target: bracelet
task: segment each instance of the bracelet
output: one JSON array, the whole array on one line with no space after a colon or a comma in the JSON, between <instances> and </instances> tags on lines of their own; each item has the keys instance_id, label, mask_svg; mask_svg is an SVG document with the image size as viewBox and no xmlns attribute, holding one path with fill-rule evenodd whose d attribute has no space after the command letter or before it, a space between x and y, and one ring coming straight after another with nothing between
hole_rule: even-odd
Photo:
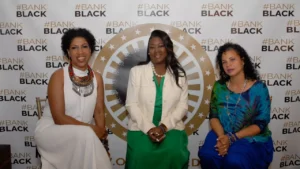
<instances>
[{"instance_id":1,"label":"bracelet","mask_svg":"<svg viewBox=\"0 0 300 169\"><path fill-rule=\"evenodd\" d=\"M230 132L225 135L227 135L229 139L230 145L234 143L236 141L240 139L236 136L236 133L234 133L234 134Z\"/></svg>"},{"instance_id":2,"label":"bracelet","mask_svg":"<svg viewBox=\"0 0 300 169\"><path fill-rule=\"evenodd\" d=\"M229 140L229 144L232 145L234 141L232 140L231 133L227 133L229 134L225 134L228 136Z\"/></svg>"},{"instance_id":3,"label":"bracelet","mask_svg":"<svg viewBox=\"0 0 300 169\"><path fill-rule=\"evenodd\" d=\"M225 135L228 137L229 141L229 145L233 144L232 143L232 142L229 135L227 134Z\"/></svg>"},{"instance_id":4,"label":"bracelet","mask_svg":"<svg viewBox=\"0 0 300 169\"><path fill-rule=\"evenodd\" d=\"M236 134L235 132L234 134L233 134L236 140L240 140L239 139Z\"/></svg>"},{"instance_id":5,"label":"bracelet","mask_svg":"<svg viewBox=\"0 0 300 169\"><path fill-rule=\"evenodd\" d=\"M160 124L160 126L157 126L164 132L162 133L166 133L165 128L164 130L164 126L163 128Z\"/></svg>"}]
</instances>

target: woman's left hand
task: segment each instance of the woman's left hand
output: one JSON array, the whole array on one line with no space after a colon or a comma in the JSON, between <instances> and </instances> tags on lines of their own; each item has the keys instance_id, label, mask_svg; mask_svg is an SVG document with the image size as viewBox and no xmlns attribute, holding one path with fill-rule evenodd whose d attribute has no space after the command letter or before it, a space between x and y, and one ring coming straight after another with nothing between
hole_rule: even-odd
<instances>
[{"instance_id":1,"label":"woman's left hand","mask_svg":"<svg viewBox=\"0 0 300 169\"><path fill-rule=\"evenodd\" d=\"M218 137L217 140L219 141L224 145L229 145L230 144L229 137L226 135L222 135Z\"/></svg>"},{"instance_id":2,"label":"woman's left hand","mask_svg":"<svg viewBox=\"0 0 300 169\"><path fill-rule=\"evenodd\" d=\"M108 135L108 133L106 129L105 132L102 137L101 139L107 139Z\"/></svg>"},{"instance_id":3,"label":"woman's left hand","mask_svg":"<svg viewBox=\"0 0 300 169\"><path fill-rule=\"evenodd\" d=\"M153 127L155 128L150 129L148 133L148 135L152 136L151 139L153 142L160 142L164 139L165 135L163 131L162 132L161 128L157 127Z\"/></svg>"},{"instance_id":4,"label":"woman's left hand","mask_svg":"<svg viewBox=\"0 0 300 169\"><path fill-rule=\"evenodd\" d=\"M219 136L217 140L217 144L215 145L216 151L218 151L220 156L224 157L227 153L230 145L229 138L227 135L221 135L223 136Z\"/></svg>"}]
</instances>

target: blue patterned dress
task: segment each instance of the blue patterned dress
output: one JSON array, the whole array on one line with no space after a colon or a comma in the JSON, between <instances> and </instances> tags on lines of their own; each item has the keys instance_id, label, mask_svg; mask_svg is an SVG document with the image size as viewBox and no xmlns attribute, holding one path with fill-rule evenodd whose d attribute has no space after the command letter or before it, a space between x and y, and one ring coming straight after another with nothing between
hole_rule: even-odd
<instances>
[{"instance_id":1,"label":"blue patterned dress","mask_svg":"<svg viewBox=\"0 0 300 169\"><path fill-rule=\"evenodd\" d=\"M270 122L270 98L267 86L262 81L257 81L247 90L242 93L234 93L227 88L226 84L218 81L214 85L211 98L210 113L210 118L218 118L226 133L230 132L234 133L240 131L240 130L249 126L255 124L259 127L261 131L258 135L251 137L246 137L235 142L229 147L228 153L225 157L218 156L218 153L215 148L217 136L214 131L210 131L207 136L204 145L199 150L198 155L201 161L201 165L202 169L218 169L220 168L225 169L229 168L258 169L263 169L268 168L268 166L272 160L273 156L273 143L271 137L271 132L268 127L268 123Z\"/></svg>"}]
</instances>

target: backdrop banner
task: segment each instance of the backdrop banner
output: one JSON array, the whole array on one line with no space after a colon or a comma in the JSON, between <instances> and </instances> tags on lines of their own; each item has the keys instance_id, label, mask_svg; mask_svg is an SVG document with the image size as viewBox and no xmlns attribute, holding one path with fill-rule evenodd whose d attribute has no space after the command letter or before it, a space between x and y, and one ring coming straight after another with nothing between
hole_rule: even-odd
<instances>
[{"instance_id":1,"label":"backdrop banner","mask_svg":"<svg viewBox=\"0 0 300 169\"><path fill-rule=\"evenodd\" d=\"M61 35L70 28L79 27L86 28L92 32L96 39L96 50L90 61L91 68L102 74L104 80L105 98L106 123L109 133L109 144L112 164L114 169L120 169L124 168L125 163L128 114L124 106L128 80L129 70L140 61L145 60L148 40L151 31L158 29L166 31L171 37L175 47L176 56L186 71L189 85L189 106L187 114L184 120L189 137L190 163L190 169L200 169L200 161L197 155L198 149L203 143L206 135L210 129L208 119L211 89L218 76L215 66L215 58L219 47L227 42L237 43L244 47L251 57L263 80L267 85L272 98L271 119L270 127L274 142L274 157L270 169L293 169L300 168L300 132L300 0L254 0L250 1L230 0L191 0L187 1L173 0L132 0L128 1L114 0L67 0L63 1L55 0L50 1L32 0L1 0L0 5L0 145L9 144L11 148L11 162L14 169L40 169L40 156L37 151L34 136L35 125L38 120L35 99L37 97L45 98L47 94L47 86L52 73L67 64L61 49Z\"/></svg>"}]
</instances>

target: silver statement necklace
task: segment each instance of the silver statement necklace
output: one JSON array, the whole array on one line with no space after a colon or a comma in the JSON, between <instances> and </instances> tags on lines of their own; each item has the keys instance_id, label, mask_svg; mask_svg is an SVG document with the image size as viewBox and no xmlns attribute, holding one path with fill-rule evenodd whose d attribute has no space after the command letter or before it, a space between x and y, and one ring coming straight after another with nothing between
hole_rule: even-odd
<instances>
[{"instance_id":1,"label":"silver statement necklace","mask_svg":"<svg viewBox=\"0 0 300 169\"><path fill-rule=\"evenodd\" d=\"M229 90L230 84L230 79L228 83L227 82L228 93L226 97L226 101L227 105L226 107L226 111L229 118L232 129L234 130L233 123L232 124L232 119L231 115L232 116L236 117L236 110L237 106L239 103L241 99L241 96L244 91L247 84L247 78L244 82L242 91L239 94L239 96L235 105L234 109L234 113L232 114L230 113L228 105L229 104L230 92L230 88Z\"/></svg>"},{"instance_id":2,"label":"silver statement necklace","mask_svg":"<svg viewBox=\"0 0 300 169\"><path fill-rule=\"evenodd\" d=\"M92 94L94 90L94 84L92 81L89 85L85 86L79 86L73 83L72 84L72 88L74 92L80 96L83 95L85 97L86 97Z\"/></svg>"},{"instance_id":3,"label":"silver statement necklace","mask_svg":"<svg viewBox=\"0 0 300 169\"><path fill-rule=\"evenodd\" d=\"M156 76L160 78L164 77L166 75L160 75L156 73L154 65L151 63L152 69L155 75Z\"/></svg>"},{"instance_id":4,"label":"silver statement necklace","mask_svg":"<svg viewBox=\"0 0 300 169\"><path fill-rule=\"evenodd\" d=\"M94 88L94 84L93 79L92 80L89 84L84 86L82 85L78 85L71 80L72 82L72 88L75 93L80 96L86 97L91 95L93 93L95 86ZM86 72L82 72L76 69L73 69L75 75L76 72L77 73L83 75L88 73Z\"/></svg>"}]
</instances>

